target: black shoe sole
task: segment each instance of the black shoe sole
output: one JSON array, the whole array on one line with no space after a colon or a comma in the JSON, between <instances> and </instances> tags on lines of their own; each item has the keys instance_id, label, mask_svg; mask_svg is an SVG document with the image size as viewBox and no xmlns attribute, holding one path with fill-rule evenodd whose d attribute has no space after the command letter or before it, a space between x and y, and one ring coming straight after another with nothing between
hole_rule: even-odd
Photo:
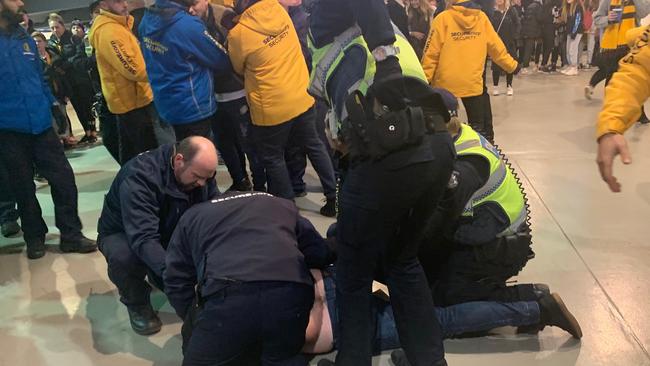
<instances>
[{"instance_id":1,"label":"black shoe sole","mask_svg":"<svg viewBox=\"0 0 650 366\"><path fill-rule=\"evenodd\" d=\"M161 331L162 326L158 326L158 327L140 330L137 329L133 327L132 323L131 326L134 332L140 335L145 336L152 335L157 333Z\"/></svg>"},{"instance_id":2,"label":"black shoe sole","mask_svg":"<svg viewBox=\"0 0 650 366\"><path fill-rule=\"evenodd\" d=\"M41 258L46 254L45 250L34 253L30 253L28 250L27 255L28 259L33 260Z\"/></svg>"},{"instance_id":3,"label":"black shoe sole","mask_svg":"<svg viewBox=\"0 0 650 366\"><path fill-rule=\"evenodd\" d=\"M573 337L577 339L581 339L583 335L581 328L577 320L571 313L566 306L561 298L558 293L554 293L551 295L558 307L563 316L570 326L569 329L563 329L570 333Z\"/></svg>"},{"instance_id":4,"label":"black shoe sole","mask_svg":"<svg viewBox=\"0 0 650 366\"><path fill-rule=\"evenodd\" d=\"M89 253L96 251L98 248L96 244L95 246L91 247L71 248L65 248L61 246L59 247L62 253L78 253L82 254Z\"/></svg>"}]
</instances>

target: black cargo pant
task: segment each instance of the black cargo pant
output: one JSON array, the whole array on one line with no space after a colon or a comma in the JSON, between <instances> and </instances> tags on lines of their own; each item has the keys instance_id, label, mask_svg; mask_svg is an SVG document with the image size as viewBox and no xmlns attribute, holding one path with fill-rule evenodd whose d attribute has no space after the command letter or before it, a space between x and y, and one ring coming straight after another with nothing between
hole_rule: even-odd
<instances>
[{"instance_id":1,"label":"black cargo pant","mask_svg":"<svg viewBox=\"0 0 650 366\"><path fill-rule=\"evenodd\" d=\"M492 143L494 142L494 133L492 115L490 97L484 84L482 95L462 98L461 99L466 110L468 122L470 126L486 138Z\"/></svg>"},{"instance_id":2,"label":"black cargo pant","mask_svg":"<svg viewBox=\"0 0 650 366\"><path fill-rule=\"evenodd\" d=\"M5 166L11 180L11 187L16 200L26 243L28 245L44 240L48 228L42 217L41 207L36 197L36 190L34 182L34 167L49 182L55 213L55 222L60 231L62 240L78 240L81 236L82 225L78 213L78 194L73 171L64 153L63 147L52 127L37 135L0 130L0 163Z\"/></svg>"},{"instance_id":3,"label":"black cargo pant","mask_svg":"<svg viewBox=\"0 0 650 366\"><path fill-rule=\"evenodd\" d=\"M384 275L391 294L391 302L395 315L400 341L412 366L431 366L445 357L440 326L432 311L433 303L425 275L417 259L418 249L421 241L420 230L440 199L449 180L453 165L454 150L449 133L440 133L433 135L427 135L422 146L393 153L378 161L356 162L348 171L340 193L340 214L337 227L338 252L337 271L337 299L340 319L339 350L336 361L338 366L371 366L373 329L376 322L372 317L371 283L379 271Z\"/></svg>"},{"instance_id":4,"label":"black cargo pant","mask_svg":"<svg viewBox=\"0 0 650 366\"><path fill-rule=\"evenodd\" d=\"M156 148L158 145L154 129L155 121L158 117L152 102L147 106L130 111L124 114L117 115L119 133L120 153L120 160L122 166L132 158L143 152Z\"/></svg>"},{"instance_id":5,"label":"black cargo pant","mask_svg":"<svg viewBox=\"0 0 650 366\"><path fill-rule=\"evenodd\" d=\"M507 286L506 281L511 277L516 275L534 255L530 247L530 240L525 238L516 242L506 242L499 239L479 246L472 246L456 243L446 246L453 248L446 263L442 267L439 273L439 277L434 287L434 299L437 306L447 306L474 301L494 301L503 302L534 301L538 300L531 284Z\"/></svg>"},{"instance_id":6,"label":"black cargo pant","mask_svg":"<svg viewBox=\"0 0 650 366\"><path fill-rule=\"evenodd\" d=\"M11 182L9 178L8 172L1 160L0 161L0 224L17 221L19 217L18 212L16 209L16 204L11 187Z\"/></svg>"}]
</instances>

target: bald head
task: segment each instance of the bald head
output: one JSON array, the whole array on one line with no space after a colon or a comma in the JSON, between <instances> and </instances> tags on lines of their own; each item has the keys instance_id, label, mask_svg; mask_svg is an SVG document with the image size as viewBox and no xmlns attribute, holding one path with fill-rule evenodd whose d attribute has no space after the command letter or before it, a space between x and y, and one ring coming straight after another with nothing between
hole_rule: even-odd
<instances>
[{"instance_id":1,"label":"bald head","mask_svg":"<svg viewBox=\"0 0 650 366\"><path fill-rule=\"evenodd\" d=\"M180 188L184 191L190 191L196 188L206 185L209 181L215 177L218 161L216 148L210 140L199 136L192 136L181 141L178 145L176 150L176 154L173 158L173 164L175 176Z\"/></svg>"}]
</instances>

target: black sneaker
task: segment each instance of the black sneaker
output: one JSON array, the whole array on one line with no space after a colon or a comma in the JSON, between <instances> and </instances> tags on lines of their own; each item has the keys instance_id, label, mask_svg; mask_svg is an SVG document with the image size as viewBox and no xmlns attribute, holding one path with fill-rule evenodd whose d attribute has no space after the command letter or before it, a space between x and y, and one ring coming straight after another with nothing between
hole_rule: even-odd
<instances>
[{"instance_id":1,"label":"black sneaker","mask_svg":"<svg viewBox=\"0 0 650 366\"><path fill-rule=\"evenodd\" d=\"M318 361L317 366L334 366L335 364L335 362L328 359L322 359Z\"/></svg>"},{"instance_id":2,"label":"black sneaker","mask_svg":"<svg viewBox=\"0 0 650 366\"><path fill-rule=\"evenodd\" d=\"M325 204L320 210L320 214L327 217L335 217L336 215L336 199L327 199Z\"/></svg>"},{"instance_id":3,"label":"black sneaker","mask_svg":"<svg viewBox=\"0 0 650 366\"><path fill-rule=\"evenodd\" d=\"M1 225L1 233L3 236L8 238L17 234L20 232L21 228L17 221L8 221L10 222L6 222Z\"/></svg>"},{"instance_id":4,"label":"black sneaker","mask_svg":"<svg viewBox=\"0 0 650 366\"><path fill-rule=\"evenodd\" d=\"M30 259L37 259L42 257L45 255L46 249L43 239L38 239L38 240L27 242L27 257Z\"/></svg>"},{"instance_id":5,"label":"black sneaker","mask_svg":"<svg viewBox=\"0 0 650 366\"><path fill-rule=\"evenodd\" d=\"M406 356L404 351L401 349L400 349L393 351L391 354L391 360L395 366L410 366L410 364ZM433 364L433 366L449 366L444 358L443 359Z\"/></svg>"},{"instance_id":6,"label":"black sneaker","mask_svg":"<svg viewBox=\"0 0 650 366\"><path fill-rule=\"evenodd\" d=\"M648 117L644 115L642 115L638 121L638 123L642 124L646 124L650 123L650 119L648 119Z\"/></svg>"},{"instance_id":7,"label":"black sneaker","mask_svg":"<svg viewBox=\"0 0 650 366\"><path fill-rule=\"evenodd\" d=\"M557 326L571 334L575 339L582 339L582 331L578 322L574 316L569 311L559 295L556 293L544 297L538 301L540 308L540 323L544 325L553 326Z\"/></svg>"},{"instance_id":8,"label":"black sneaker","mask_svg":"<svg viewBox=\"0 0 650 366\"><path fill-rule=\"evenodd\" d=\"M151 306L150 304L145 306L135 307L129 307L127 308L132 328L137 334L144 335L151 335L157 333L161 330L162 324L161 320Z\"/></svg>"},{"instance_id":9,"label":"black sneaker","mask_svg":"<svg viewBox=\"0 0 650 366\"><path fill-rule=\"evenodd\" d=\"M60 244L60 250L65 253L88 253L93 252L97 250L97 245L96 241L88 238L82 235L79 239L71 240L66 240L62 238Z\"/></svg>"},{"instance_id":10,"label":"black sneaker","mask_svg":"<svg viewBox=\"0 0 650 366\"><path fill-rule=\"evenodd\" d=\"M233 182L233 184L229 187L227 191L229 192L236 191L241 191L243 192L252 190L252 185L250 180L247 176L245 178L238 182Z\"/></svg>"}]
</instances>

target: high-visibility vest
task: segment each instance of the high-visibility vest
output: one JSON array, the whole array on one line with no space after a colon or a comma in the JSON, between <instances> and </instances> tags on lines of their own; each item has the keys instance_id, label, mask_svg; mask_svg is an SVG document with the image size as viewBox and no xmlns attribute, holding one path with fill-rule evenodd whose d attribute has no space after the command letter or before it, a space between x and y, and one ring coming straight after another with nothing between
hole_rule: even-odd
<instances>
[{"instance_id":1,"label":"high-visibility vest","mask_svg":"<svg viewBox=\"0 0 650 366\"><path fill-rule=\"evenodd\" d=\"M516 233L521 225L528 220L528 212L523 191L512 170L504 161L499 151L484 138L469 126L464 124L461 129L460 134L454 143L456 151L458 156L477 155L486 159L490 166L490 175L486 183L474 193L466 205L462 214L466 217L471 217L475 208L488 202L494 202L500 206L509 219L509 227L499 235L508 235Z\"/></svg>"}]
</instances>

